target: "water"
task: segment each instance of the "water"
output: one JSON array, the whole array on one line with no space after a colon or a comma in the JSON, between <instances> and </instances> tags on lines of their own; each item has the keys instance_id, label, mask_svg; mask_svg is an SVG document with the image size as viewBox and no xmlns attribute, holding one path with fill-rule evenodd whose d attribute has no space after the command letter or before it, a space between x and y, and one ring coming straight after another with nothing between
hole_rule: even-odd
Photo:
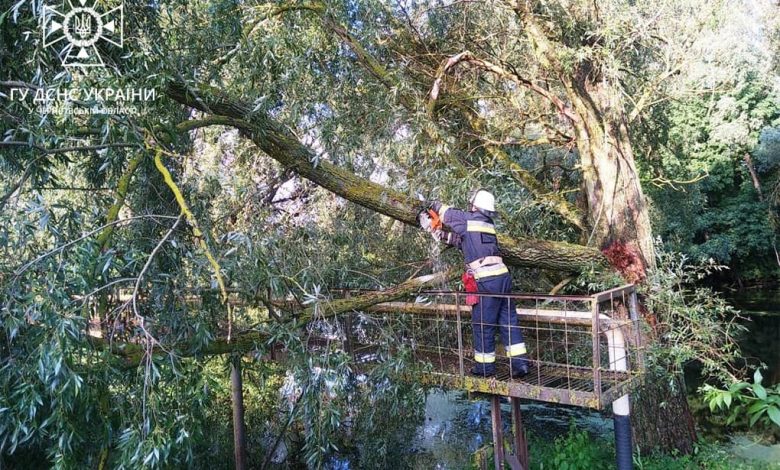
<instances>
[{"instance_id":1,"label":"water","mask_svg":"<svg viewBox=\"0 0 780 470\"><path fill-rule=\"evenodd\" d=\"M743 354L754 362L761 361L768 367L763 373L764 377L764 385L780 383L780 289L773 290L752 290L729 296L729 300L737 308L741 310L746 319L744 323L748 330L740 342Z\"/></svg>"},{"instance_id":2,"label":"water","mask_svg":"<svg viewBox=\"0 0 780 470\"><path fill-rule=\"evenodd\" d=\"M465 392L453 391L433 391L427 396L425 423L419 428L416 436L410 445L418 454L415 463L415 468L459 469L468 467L473 453L481 447L492 444L491 412L489 400L480 399L470 400ZM526 434L551 440L558 436L566 434L571 424L575 423L579 429L587 431L593 437L611 439L613 431L611 414L581 408L562 406L555 406L529 401L523 403L521 407ZM502 418L506 433L510 433L511 415L508 402L502 402Z\"/></svg>"},{"instance_id":3,"label":"water","mask_svg":"<svg viewBox=\"0 0 780 470\"><path fill-rule=\"evenodd\" d=\"M746 319L744 323L748 330L740 342L743 355L752 358L754 363L760 361L766 365L767 369L763 371L764 379L763 384L768 385L780 383L780 289L773 290L752 290L729 296L729 299L735 307L741 310ZM777 464L780 460L780 444L769 445L765 442L759 442L755 436L741 435L736 435L731 438L729 449L733 454L746 458Z\"/></svg>"},{"instance_id":4,"label":"water","mask_svg":"<svg viewBox=\"0 0 780 470\"><path fill-rule=\"evenodd\" d=\"M737 293L727 293L723 295L731 305L740 310L740 315L744 318L739 322L748 329L738 340L742 355L748 360L748 374L744 379L752 381L753 371L762 363L767 367L761 371L764 378L762 383L766 386L780 383L780 289L772 290L750 290ZM701 366L695 363L690 363L685 370L685 377L688 393L695 393L705 380L701 376Z\"/></svg>"}]
</instances>

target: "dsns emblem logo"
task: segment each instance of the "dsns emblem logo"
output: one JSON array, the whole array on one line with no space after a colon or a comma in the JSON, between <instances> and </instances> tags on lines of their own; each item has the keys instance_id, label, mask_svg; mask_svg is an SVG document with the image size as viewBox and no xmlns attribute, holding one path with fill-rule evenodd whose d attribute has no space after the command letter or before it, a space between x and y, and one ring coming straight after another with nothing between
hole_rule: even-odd
<instances>
[{"instance_id":1,"label":"dsns emblem logo","mask_svg":"<svg viewBox=\"0 0 780 470\"><path fill-rule=\"evenodd\" d=\"M97 45L101 40L121 48L123 47L123 4L106 12L102 13L103 9L98 6L98 0L91 0L91 5L86 7L88 0L66 0L66 4L61 11L54 7L44 6L42 21L44 47L58 45L58 54L64 66L69 67L92 67L105 66L98 50Z\"/></svg>"}]
</instances>

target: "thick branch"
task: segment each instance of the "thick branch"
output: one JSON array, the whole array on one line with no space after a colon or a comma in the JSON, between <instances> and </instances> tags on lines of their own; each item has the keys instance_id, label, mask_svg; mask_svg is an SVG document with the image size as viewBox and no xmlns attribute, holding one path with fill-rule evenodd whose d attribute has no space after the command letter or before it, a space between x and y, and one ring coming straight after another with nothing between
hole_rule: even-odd
<instances>
[{"instance_id":1,"label":"thick branch","mask_svg":"<svg viewBox=\"0 0 780 470\"><path fill-rule=\"evenodd\" d=\"M323 5L316 2L304 8L315 12L321 16L324 24L349 46L358 58L358 63L387 88L404 108L413 113L417 111L417 100L413 95L402 92L401 84L384 65L369 53L349 31L332 16L326 13ZM576 209L564 199L550 192L529 173L516 164L510 165L511 160L499 146L488 144L486 149L505 165L516 178L523 185L536 197L561 216L565 221L584 231L584 226ZM455 56L444 62L440 68L430 94L428 105L428 115L433 119L433 106L438 95L441 81L444 73L460 61L473 59L468 51ZM548 91L514 73L513 80L537 92L552 102L563 114L572 118L562 101ZM423 130L434 141L441 143L442 139L432 127L425 126ZM465 173L457 160L452 159L453 168L463 174ZM482 66L493 65L487 62L481 61L476 64ZM466 118L472 119L473 115Z\"/></svg>"},{"instance_id":2,"label":"thick branch","mask_svg":"<svg viewBox=\"0 0 780 470\"><path fill-rule=\"evenodd\" d=\"M205 111L207 107L215 114L230 118L229 123L243 132L264 152L287 168L340 196L367 208L416 227L419 202L409 196L370 181L325 161L319 161L315 166L315 153L300 142L290 130L261 112L253 112L250 106L226 96L218 90L204 86L195 87L200 97L194 97L182 83L171 83L167 91L168 95L178 102ZM599 264L605 261L601 253L596 249L567 243L509 237L505 235L499 237L502 253L508 263L518 266L537 267L557 270L580 271L594 264Z\"/></svg>"},{"instance_id":3,"label":"thick branch","mask_svg":"<svg viewBox=\"0 0 780 470\"><path fill-rule=\"evenodd\" d=\"M232 126L232 120L222 116L210 116L202 119L195 119L184 121L176 125L176 130L181 133L186 132L204 127L219 125Z\"/></svg>"},{"instance_id":4,"label":"thick branch","mask_svg":"<svg viewBox=\"0 0 780 470\"><path fill-rule=\"evenodd\" d=\"M576 227L581 231L585 231L584 219L577 209L558 193L549 190L529 171L516 162L498 145L487 144L484 149L509 171L511 175L533 194L535 198L553 210L567 222ZM487 130L487 123L471 109L462 111L469 121L469 125L479 134L485 134Z\"/></svg>"},{"instance_id":5,"label":"thick branch","mask_svg":"<svg viewBox=\"0 0 780 470\"><path fill-rule=\"evenodd\" d=\"M412 97L400 92L400 86L392 76L389 70L384 67L379 61L366 51L364 47L340 24L331 15L321 15L326 26L330 28L333 32L347 44L357 56L361 65L387 88L398 95L398 100L403 106L409 110L414 110L416 106L415 101Z\"/></svg>"},{"instance_id":6,"label":"thick branch","mask_svg":"<svg viewBox=\"0 0 780 470\"><path fill-rule=\"evenodd\" d=\"M384 291L372 292L346 299L320 302L305 309L296 319L296 323L304 324L317 319L332 317L351 312L364 310L374 305L395 300L426 288L434 287L451 279L458 273L456 269L445 271L412 279ZM251 350L268 339L265 334L257 331L248 331L236 334L229 342L226 338L218 338L202 348L196 349L185 343L180 343L168 346L164 350L157 346L152 350L153 354L160 355L172 352L181 357L188 357L202 355L218 355ZM140 362L146 352L145 345L134 343L128 343L110 342L102 338L90 337L93 346L99 350L109 350L112 354L126 358L130 362L135 363Z\"/></svg>"},{"instance_id":7,"label":"thick branch","mask_svg":"<svg viewBox=\"0 0 780 470\"><path fill-rule=\"evenodd\" d=\"M649 107L652 103L650 99L662 83L680 72L680 68L678 67L669 69L658 77L654 82L647 86L644 92L641 96L635 103L634 108L627 118L629 123L634 122L645 109Z\"/></svg>"},{"instance_id":8,"label":"thick branch","mask_svg":"<svg viewBox=\"0 0 780 470\"><path fill-rule=\"evenodd\" d=\"M55 154L73 152L83 152L99 150L110 148L123 148L138 147L138 144L128 143L114 143L93 145L53 148L47 148L36 144L32 144L28 142L14 141L7 141L5 142L0 142L0 147L25 147L36 150L45 154Z\"/></svg>"},{"instance_id":9,"label":"thick branch","mask_svg":"<svg viewBox=\"0 0 780 470\"><path fill-rule=\"evenodd\" d=\"M567 222L576 227L581 231L585 231L585 225L582 217L575 207L557 193L549 191L535 176L514 161L500 146L489 144L485 146L486 151L511 173L513 177L534 195L539 200L557 213ZM435 102L438 97L442 80L445 74L452 68L462 62L470 63L478 67L528 88L548 100L564 115L575 123L576 117L561 99L542 87L516 74L489 62L476 58L468 50L450 58L442 63L429 95L430 99L427 105L429 115L433 114ZM484 135L487 131L487 124L484 119L470 109L461 110L474 130Z\"/></svg>"},{"instance_id":10,"label":"thick branch","mask_svg":"<svg viewBox=\"0 0 780 470\"><path fill-rule=\"evenodd\" d=\"M482 69L527 88L551 102L557 108L561 114L565 116L573 122L576 122L578 118L566 105L563 101L548 90L529 80L488 61L475 57L470 51L465 51L454 56L445 61L440 68L430 94L429 110L433 108L433 103L437 98L441 81L448 70L461 62L467 62Z\"/></svg>"}]
</instances>

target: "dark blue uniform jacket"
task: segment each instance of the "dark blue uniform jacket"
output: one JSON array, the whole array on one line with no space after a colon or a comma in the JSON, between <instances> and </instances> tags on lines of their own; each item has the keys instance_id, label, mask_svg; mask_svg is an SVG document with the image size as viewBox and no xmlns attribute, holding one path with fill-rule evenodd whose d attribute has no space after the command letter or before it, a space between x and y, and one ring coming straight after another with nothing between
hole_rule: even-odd
<instances>
[{"instance_id":1,"label":"dark blue uniform jacket","mask_svg":"<svg viewBox=\"0 0 780 470\"><path fill-rule=\"evenodd\" d=\"M444 241L461 249L467 264L487 256L499 256L498 244L493 219L480 212L467 212L438 203L434 203L432 209L438 213L443 223L452 233L443 235Z\"/></svg>"}]
</instances>

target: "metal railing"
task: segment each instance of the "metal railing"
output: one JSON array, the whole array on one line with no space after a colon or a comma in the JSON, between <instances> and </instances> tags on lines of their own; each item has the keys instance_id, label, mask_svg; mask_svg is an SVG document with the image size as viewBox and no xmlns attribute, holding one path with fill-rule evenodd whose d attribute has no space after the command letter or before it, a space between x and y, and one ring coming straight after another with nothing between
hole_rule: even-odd
<instances>
[{"instance_id":1,"label":"metal railing","mask_svg":"<svg viewBox=\"0 0 780 470\"><path fill-rule=\"evenodd\" d=\"M642 343L635 287L628 285L588 296L517 294L471 294L448 291L425 291L403 301L382 303L344 317L341 324L350 353L356 363L375 362L384 351L404 351L414 358L409 377L424 383L462 389L602 409L625 394L636 385L643 368ZM473 376L469 373L474 364L474 328L493 330L497 337L508 337L507 331L519 329L523 334L531 370L523 377L513 378L512 361L506 356L506 345L496 339L496 374L492 377ZM484 311L487 301L512 310L519 321L519 326L489 322L492 313ZM473 308L465 305L466 295L476 295L480 300ZM340 291L346 295L359 291Z\"/></svg>"},{"instance_id":2,"label":"metal railing","mask_svg":"<svg viewBox=\"0 0 780 470\"><path fill-rule=\"evenodd\" d=\"M375 363L387 355L403 353L413 358L405 374L409 379L431 385L601 409L622 397L638 384L643 368L643 347L636 290L632 284L590 295L492 294L437 290L424 291L401 300L376 304L361 311L339 316L335 323L332 318L312 321L309 326L313 334L309 336L313 349L324 339L340 341L356 365ZM496 337L502 336L501 329L522 331L531 369L525 377L513 377L512 363L506 355L506 345L496 338L496 374L492 377L473 376L470 372L475 363L474 328L493 329ZM485 298L503 308L513 311L520 325L502 325L498 320L489 322L490 312L485 311ZM359 289L335 289L330 292L339 297L374 292ZM474 295L481 300L473 308L465 304L468 295ZM121 301L124 295L119 291L115 297Z\"/></svg>"}]
</instances>

